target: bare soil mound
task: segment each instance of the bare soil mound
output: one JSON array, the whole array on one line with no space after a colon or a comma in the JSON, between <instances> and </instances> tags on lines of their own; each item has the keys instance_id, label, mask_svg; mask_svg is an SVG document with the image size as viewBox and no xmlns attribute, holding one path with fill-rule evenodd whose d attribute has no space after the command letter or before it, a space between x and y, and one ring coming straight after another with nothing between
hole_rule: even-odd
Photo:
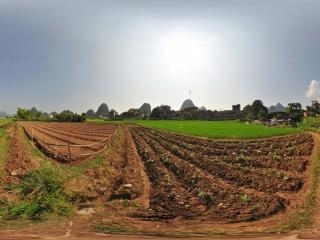
<instances>
[{"instance_id":1,"label":"bare soil mound","mask_svg":"<svg viewBox=\"0 0 320 240\"><path fill-rule=\"evenodd\" d=\"M27 170L39 167L39 165L30 155L27 150L23 138L22 134L20 131L19 126L16 122L13 127L12 138L11 140L9 153L6 159L5 168L6 175L4 181L6 183L14 183L19 182L20 177L25 174Z\"/></svg>"}]
</instances>

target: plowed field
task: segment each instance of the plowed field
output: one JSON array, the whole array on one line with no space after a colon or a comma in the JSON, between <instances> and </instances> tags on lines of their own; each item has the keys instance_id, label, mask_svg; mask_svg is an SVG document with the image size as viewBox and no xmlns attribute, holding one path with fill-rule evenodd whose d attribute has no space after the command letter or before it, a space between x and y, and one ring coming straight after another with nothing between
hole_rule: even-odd
<instances>
[{"instance_id":1,"label":"plowed field","mask_svg":"<svg viewBox=\"0 0 320 240\"><path fill-rule=\"evenodd\" d=\"M114 134L118 126L111 124L98 124L76 123L59 123L23 122L21 124L28 137L37 144L37 147L49 156L60 161L68 162L80 160L94 155L103 150L113 134Z\"/></svg>"},{"instance_id":2,"label":"plowed field","mask_svg":"<svg viewBox=\"0 0 320 240\"><path fill-rule=\"evenodd\" d=\"M314 143L312 135L305 133L269 138L249 140L221 140L196 137L172 133L160 130L136 126L125 127L128 139L133 139L132 144L125 141L121 146L125 149L129 145L136 149L139 156L134 171L130 171L130 179L139 179L137 173L145 173L148 184L148 191L139 194L127 193L130 199L143 194L148 201L147 209L142 208L131 215L135 217L150 220L172 219L178 217L189 219L207 220L221 222L233 222L252 221L262 219L283 211L298 197L300 191L308 179L307 172L310 161ZM22 125L26 133L36 144L42 150L50 156L61 161L73 161L93 155L104 149L110 138L117 129L116 125L104 124L23 122ZM134 181L125 180L130 186L135 187ZM121 155L129 162L127 151ZM120 173L124 170L119 166Z\"/></svg>"},{"instance_id":3,"label":"plowed field","mask_svg":"<svg viewBox=\"0 0 320 240\"><path fill-rule=\"evenodd\" d=\"M305 172L310 160L313 147L313 137L308 134L300 134L278 137L256 140L212 140L181 135L158 130L141 127L131 127L130 130L138 152L142 160L151 185L150 194L150 209L137 215L147 219L169 219L177 217L190 218L199 218L230 222L251 221L261 219L282 211L290 204L291 195L296 194L303 186L305 179Z\"/></svg>"}]
</instances>

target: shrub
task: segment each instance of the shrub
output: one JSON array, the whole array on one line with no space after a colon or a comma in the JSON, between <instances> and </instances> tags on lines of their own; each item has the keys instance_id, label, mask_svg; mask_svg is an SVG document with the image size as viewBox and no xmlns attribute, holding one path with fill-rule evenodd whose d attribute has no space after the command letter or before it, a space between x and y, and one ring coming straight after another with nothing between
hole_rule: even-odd
<instances>
[{"instance_id":1,"label":"shrub","mask_svg":"<svg viewBox=\"0 0 320 240\"><path fill-rule=\"evenodd\" d=\"M17 216L38 218L44 213L52 213L57 215L68 216L72 214L74 210L72 204L68 201L68 197L65 191L62 181L56 171L51 168L46 167L40 169L32 170L23 176L21 183L11 186L13 190L17 191L20 197L20 201L16 202L8 203L6 207L0 213L3 216Z\"/></svg>"}]
</instances>

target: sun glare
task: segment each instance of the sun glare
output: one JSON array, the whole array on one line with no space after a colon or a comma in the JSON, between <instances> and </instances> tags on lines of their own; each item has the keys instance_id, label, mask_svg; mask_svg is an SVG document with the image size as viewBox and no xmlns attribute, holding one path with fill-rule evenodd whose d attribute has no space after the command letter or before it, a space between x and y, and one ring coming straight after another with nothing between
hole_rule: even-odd
<instances>
[{"instance_id":1,"label":"sun glare","mask_svg":"<svg viewBox=\"0 0 320 240\"><path fill-rule=\"evenodd\" d=\"M177 33L170 34L162 38L162 44L163 48L162 49L165 61L169 68L176 73L186 73L192 70L198 69L206 63L206 48L205 44L203 40L191 34L186 34L177 32Z\"/></svg>"}]
</instances>

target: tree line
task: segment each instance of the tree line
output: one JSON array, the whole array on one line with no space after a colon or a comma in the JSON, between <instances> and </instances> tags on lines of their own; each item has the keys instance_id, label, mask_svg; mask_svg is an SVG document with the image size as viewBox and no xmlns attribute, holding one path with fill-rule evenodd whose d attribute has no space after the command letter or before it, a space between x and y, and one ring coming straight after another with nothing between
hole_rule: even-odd
<instances>
[{"instance_id":1,"label":"tree line","mask_svg":"<svg viewBox=\"0 0 320 240\"><path fill-rule=\"evenodd\" d=\"M301 103L289 103L283 110L279 111L269 112L268 108L263 103L261 100L254 100L253 103L245 106L242 111L214 111L203 108L192 107L183 110L175 111L168 105L164 105L158 106L152 109L148 106L150 109L145 110L144 108L136 109L132 108L127 111L120 114L120 115L114 110L108 111L107 107L101 105L97 112L97 113L90 115L90 110L86 113L79 114L66 110L60 113L53 112L50 114L38 110L34 107L30 109L18 108L16 117L21 120L44 121L75 122L82 122L86 121L86 118L96 118L97 114L102 118L107 118L116 120L129 119L170 119L193 120L215 120L238 119L244 121L255 121L253 120L267 121L271 119L281 119L289 121L295 124L301 122L303 119L305 112L311 116L315 116L320 113L320 102L316 100L312 101L311 104L306 107L306 110L303 109ZM105 115L102 107L106 108Z\"/></svg>"},{"instance_id":2,"label":"tree line","mask_svg":"<svg viewBox=\"0 0 320 240\"><path fill-rule=\"evenodd\" d=\"M137 109L130 109L126 112L120 114L120 117L125 119L129 118L142 119L165 119L198 120L217 120L238 119L244 121L252 121L256 120L263 121L269 121L270 119L274 119L278 120L281 119L289 122L293 125L295 125L303 120L305 110L302 107L301 103L290 103L280 111L269 112L269 109L265 106L261 100L254 100L252 104L249 104L244 107L242 111L215 111L209 110L202 108L193 107L182 110L176 111L171 109L170 105L164 105L158 106L152 109L151 113L147 115L143 113ZM320 103L317 101L312 101L311 105L306 107L309 114L320 114Z\"/></svg>"},{"instance_id":3,"label":"tree line","mask_svg":"<svg viewBox=\"0 0 320 240\"><path fill-rule=\"evenodd\" d=\"M80 115L76 113L74 113L69 110L64 110L63 112L59 113L53 112L49 114L45 112L39 111L34 107L32 109L20 108L17 109L17 113L16 116L17 120L34 121L46 121L67 122L85 122L86 120L86 116L84 112Z\"/></svg>"}]
</instances>

